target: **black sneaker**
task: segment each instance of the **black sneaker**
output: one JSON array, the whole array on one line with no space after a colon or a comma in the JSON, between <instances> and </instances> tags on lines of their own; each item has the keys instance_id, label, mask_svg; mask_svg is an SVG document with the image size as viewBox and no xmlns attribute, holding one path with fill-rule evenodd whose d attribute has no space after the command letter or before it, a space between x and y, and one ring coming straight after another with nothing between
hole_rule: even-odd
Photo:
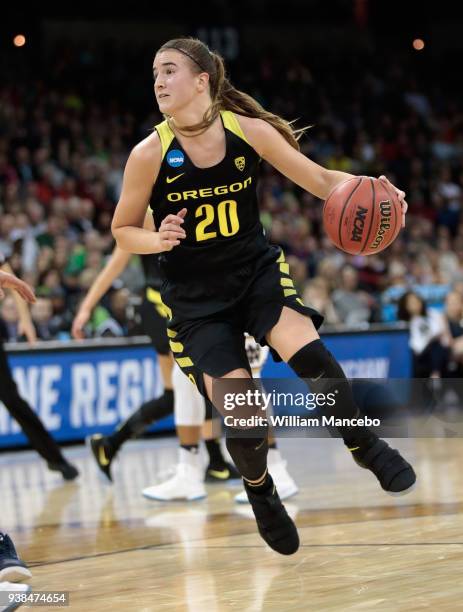
<instances>
[{"instance_id":1,"label":"black sneaker","mask_svg":"<svg viewBox=\"0 0 463 612\"><path fill-rule=\"evenodd\" d=\"M372 471L379 481L382 488L389 493L404 493L413 487L416 481L416 475L412 467L400 454L396 449L392 449L387 443L371 433L367 438L359 440L357 445L349 448L356 463L361 467Z\"/></svg>"},{"instance_id":2,"label":"black sneaker","mask_svg":"<svg viewBox=\"0 0 463 612\"><path fill-rule=\"evenodd\" d=\"M268 475L269 486L264 493L254 493L244 480L244 485L253 511L255 516L259 533L264 540L272 549L281 554L286 555L294 554L299 549L299 538L296 526L288 514L280 499L270 475Z\"/></svg>"},{"instance_id":3,"label":"black sneaker","mask_svg":"<svg viewBox=\"0 0 463 612\"><path fill-rule=\"evenodd\" d=\"M107 436L99 434L94 435L90 436L88 441L92 452L98 466L101 471L106 477L110 481L112 482L111 468L111 464L116 454Z\"/></svg>"},{"instance_id":4,"label":"black sneaker","mask_svg":"<svg viewBox=\"0 0 463 612\"><path fill-rule=\"evenodd\" d=\"M227 462L222 463L218 464L209 463L205 473L205 481L212 483L222 482L226 481L231 480L241 479L241 476L235 467L235 466Z\"/></svg>"},{"instance_id":5,"label":"black sneaker","mask_svg":"<svg viewBox=\"0 0 463 612\"><path fill-rule=\"evenodd\" d=\"M73 465L65 460L61 462L57 463L48 462L47 464L49 469L53 471L60 471L64 479L69 481L75 479L79 474L77 468Z\"/></svg>"},{"instance_id":6,"label":"black sneaker","mask_svg":"<svg viewBox=\"0 0 463 612\"><path fill-rule=\"evenodd\" d=\"M9 582L17 582L29 577L33 576L25 564L25 563L20 560L18 556L11 538L6 534L0 533L0 582L6 581Z\"/></svg>"}]
</instances>

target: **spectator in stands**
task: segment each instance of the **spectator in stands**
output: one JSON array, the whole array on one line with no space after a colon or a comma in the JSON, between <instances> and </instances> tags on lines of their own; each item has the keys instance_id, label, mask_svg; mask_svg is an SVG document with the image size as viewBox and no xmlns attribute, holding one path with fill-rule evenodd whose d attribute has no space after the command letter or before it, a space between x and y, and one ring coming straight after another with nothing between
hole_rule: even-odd
<instances>
[{"instance_id":1,"label":"spectator in stands","mask_svg":"<svg viewBox=\"0 0 463 612\"><path fill-rule=\"evenodd\" d=\"M0 336L5 341L17 342L22 334L20 330L19 321L19 314L14 299L12 295L7 295L0 304L0 313L1 317L0 322Z\"/></svg>"},{"instance_id":2,"label":"spectator in stands","mask_svg":"<svg viewBox=\"0 0 463 612\"><path fill-rule=\"evenodd\" d=\"M449 349L445 346L444 335L446 329L444 318L441 313L434 309L427 309L424 300L412 291L407 291L398 301L398 319L409 323L410 331L409 343L413 356L413 378L439 378L443 376L447 368L449 357Z\"/></svg>"},{"instance_id":3,"label":"spectator in stands","mask_svg":"<svg viewBox=\"0 0 463 612\"><path fill-rule=\"evenodd\" d=\"M310 304L319 312L324 316L324 325L334 325L340 323L340 321L329 294L329 286L326 280L321 277L317 277L308 282L303 293L303 301L308 304Z\"/></svg>"},{"instance_id":4,"label":"spectator in stands","mask_svg":"<svg viewBox=\"0 0 463 612\"><path fill-rule=\"evenodd\" d=\"M359 290L358 283L358 272L352 265L345 265L341 271L341 279L339 288L334 291L332 295L333 304L340 321L347 325L356 326L370 322L372 298L365 292Z\"/></svg>"},{"instance_id":5,"label":"spectator in stands","mask_svg":"<svg viewBox=\"0 0 463 612\"><path fill-rule=\"evenodd\" d=\"M443 336L443 344L449 347L450 351L450 358L448 364L446 375L463 378L463 297L455 291L451 291L446 298L444 316L445 328Z\"/></svg>"},{"instance_id":6,"label":"spectator in stands","mask_svg":"<svg viewBox=\"0 0 463 612\"><path fill-rule=\"evenodd\" d=\"M51 340L55 339L58 331L56 323L53 320L53 309L52 302L49 298L41 297L31 306L31 314L34 325L36 329L37 337L41 340Z\"/></svg>"}]
</instances>

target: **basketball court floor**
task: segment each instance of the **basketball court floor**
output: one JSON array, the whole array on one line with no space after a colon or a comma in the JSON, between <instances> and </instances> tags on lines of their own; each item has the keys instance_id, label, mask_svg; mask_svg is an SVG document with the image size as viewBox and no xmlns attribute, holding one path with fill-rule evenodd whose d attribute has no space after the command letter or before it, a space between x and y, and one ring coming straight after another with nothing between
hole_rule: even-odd
<instances>
[{"instance_id":1,"label":"basketball court floor","mask_svg":"<svg viewBox=\"0 0 463 612\"><path fill-rule=\"evenodd\" d=\"M208 499L187 503L150 502L140 495L142 488L165 478L176 459L176 438L129 442L114 467L115 485L104 484L85 446L66 449L67 454L80 467L81 477L74 483L63 483L59 475L49 472L33 452L0 454L1 528L9 532L32 571L32 590L70 591L70 610L116 610L197 612L207 611L362 611L463 610L463 442L459 439L425 439L393 441L415 466L418 477L417 488L406 496L391 497L380 489L374 476L356 466L338 439L281 439L280 446L301 492L285 503L300 529L301 547L298 553L286 558L269 550L258 535L248 506L234 504L234 497L241 485L208 485Z\"/></svg>"}]
</instances>

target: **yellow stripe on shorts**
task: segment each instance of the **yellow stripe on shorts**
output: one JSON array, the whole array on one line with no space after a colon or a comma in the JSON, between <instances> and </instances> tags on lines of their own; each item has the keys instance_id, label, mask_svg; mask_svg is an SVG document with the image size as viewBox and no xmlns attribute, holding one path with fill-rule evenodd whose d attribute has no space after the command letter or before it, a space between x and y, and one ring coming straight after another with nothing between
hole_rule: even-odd
<instances>
[{"instance_id":1,"label":"yellow stripe on shorts","mask_svg":"<svg viewBox=\"0 0 463 612\"><path fill-rule=\"evenodd\" d=\"M281 281L281 286L286 287L294 287L294 284L292 279L290 278L281 278L280 283Z\"/></svg>"},{"instance_id":2,"label":"yellow stripe on shorts","mask_svg":"<svg viewBox=\"0 0 463 612\"><path fill-rule=\"evenodd\" d=\"M293 289L284 289L284 295L285 297L289 297L289 296L297 294L297 290Z\"/></svg>"},{"instance_id":3,"label":"yellow stripe on shorts","mask_svg":"<svg viewBox=\"0 0 463 612\"><path fill-rule=\"evenodd\" d=\"M171 340L169 340L169 344L171 349L173 353L179 353L183 352L184 348L183 344L180 342L175 342Z\"/></svg>"},{"instance_id":4,"label":"yellow stripe on shorts","mask_svg":"<svg viewBox=\"0 0 463 612\"><path fill-rule=\"evenodd\" d=\"M194 365L192 360L188 357L183 357L179 358L175 358L176 361L181 368L189 367Z\"/></svg>"}]
</instances>

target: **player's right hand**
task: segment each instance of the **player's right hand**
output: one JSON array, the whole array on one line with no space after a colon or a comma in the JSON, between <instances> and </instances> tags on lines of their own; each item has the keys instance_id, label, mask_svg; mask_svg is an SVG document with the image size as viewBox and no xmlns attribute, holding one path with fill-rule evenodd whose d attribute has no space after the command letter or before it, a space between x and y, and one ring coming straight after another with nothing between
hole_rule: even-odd
<instances>
[{"instance_id":1,"label":"player's right hand","mask_svg":"<svg viewBox=\"0 0 463 612\"><path fill-rule=\"evenodd\" d=\"M184 218L187 212L187 208L183 208L176 214L168 214L161 223L158 232L159 234L162 251L170 251L176 246L180 244L180 240L186 237L185 231L181 226L184 222Z\"/></svg>"},{"instance_id":2,"label":"player's right hand","mask_svg":"<svg viewBox=\"0 0 463 612\"><path fill-rule=\"evenodd\" d=\"M71 331L72 337L75 339L85 339L84 328L90 318L91 314L89 310L79 310L76 316L73 321Z\"/></svg>"}]
</instances>

